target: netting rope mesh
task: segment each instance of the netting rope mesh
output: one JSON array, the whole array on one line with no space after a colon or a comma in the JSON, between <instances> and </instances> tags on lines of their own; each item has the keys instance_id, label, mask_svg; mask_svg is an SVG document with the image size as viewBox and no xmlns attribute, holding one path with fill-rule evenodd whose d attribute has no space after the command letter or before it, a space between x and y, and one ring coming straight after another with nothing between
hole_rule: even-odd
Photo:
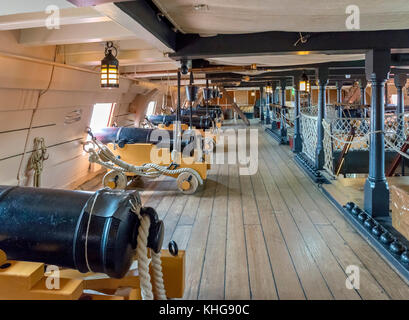
<instances>
[{"instance_id":1,"label":"netting rope mesh","mask_svg":"<svg viewBox=\"0 0 409 320\"><path fill-rule=\"evenodd\" d=\"M294 136L294 122L296 117L295 116L295 107L291 106L287 106L285 110L282 113L281 111L281 115L283 119L287 129L287 134L290 136Z\"/></svg>"},{"instance_id":2,"label":"netting rope mesh","mask_svg":"<svg viewBox=\"0 0 409 320\"><path fill-rule=\"evenodd\" d=\"M350 144L350 151L358 150L369 151L370 145L370 137L372 133L378 133L370 131L370 118L335 118L333 119L323 119L324 134L324 138L323 142L324 146L325 161L324 168L330 175L334 176L333 155L334 151L342 151L346 144ZM402 151L403 146L408 145L409 129L409 112L400 114L385 116L383 133L385 142L385 150L397 152L404 157L409 159L409 154ZM353 134L354 139L351 142L346 140Z\"/></svg>"},{"instance_id":3,"label":"netting rope mesh","mask_svg":"<svg viewBox=\"0 0 409 320\"><path fill-rule=\"evenodd\" d=\"M290 137L294 135L294 122L296 117L295 116L295 107L291 106L286 106L286 108L285 109L279 108L273 108L273 111L270 112L270 116L272 121L275 121L279 123L284 123L286 127L287 131L287 133Z\"/></svg>"},{"instance_id":4,"label":"netting rope mesh","mask_svg":"<svg viewBox=\"0 0 409 320\"><path fill-rule=\"evenodd\" d=\"M338 113L336 108L335 105L326 105L326 118L329 119L333 119L338 117Z\"/></svg>"},{"instance_id":5,"label":"netting rope mesh","mask_svg":"<svg viewBox=\"0 0 409 320\"><path fill-rule=\"evenodd\" d=\"M409 136L409 112L405 112L407 113L403 113L395 115L389 115L385 117L385 124L384 131L386 148L400 153L403 146L409 144L408 138ZM402 155L409 159L409 156L406 152Z\"/></svg>"},{"instance_id":6,"label":"netting rope mesh","mask_svg":"<svg viewBox=\"0 0 409 320\"><path fill-rule=\"evenodd\" d=\"M313 162L315 162L315 157L316 149L318 141L317 131L318 115L318 109L316 106L312 106L301 109L300 116L300 124L301 128L302 140L303 153Z\"/></svg>"}]
</instances>

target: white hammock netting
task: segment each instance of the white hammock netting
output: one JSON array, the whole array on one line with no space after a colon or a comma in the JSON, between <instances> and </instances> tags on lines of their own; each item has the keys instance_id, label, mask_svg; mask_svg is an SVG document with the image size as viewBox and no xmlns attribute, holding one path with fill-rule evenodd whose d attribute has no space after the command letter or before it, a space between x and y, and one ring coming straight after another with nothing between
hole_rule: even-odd
<instances>
[{"instance_id":1,"label":"white hammock netting","mask_svg":"<svg viewBox=\"0 0 409 320\"><path fill-rule=\"evenodd\" d=\"M307 107L302 109L300 115L300 122L302 138L302 143L303 153L313 162L315 162L315 156L318 139L317 133L318 113L318 109L315 105L311 107Z\"/></svg>"},{"instance_id":2,"label":"white hammock netting","mask_svg":"<svg viewBox=\"0 0 409 320\"><path fill-rule=\"evenodd\" d=\"M409 143L408 139L409 133L409 112L401 114L395 115L389 115L385 117L385 126L384 130L385 134L385 139L386 147L395 151L400 150L405 144ZM406 157L409 157L407 154Z\"/></svg>"},{"instance_id":3,"label":"white hammock netting","mask_svg":"<svg viewBox=\"0 0 409 320\"><path fill-rule=\"evenodd\" d=\"M295 112L295 108L292 106L287 106L284 112L283 111L283 110L278 108L274 108L269 112L271 121L274 121L280 123L284 122L287 130L287 135L290 136L294 136L294 128ZM267 113L268 112L264 111L265 118L267 117Z\"/></svg>"},{"instance_id":4,"label":"white hammock netting","mask_svg":"<svg viewBox=\"0 0 409 320\"><path fill-rule=\"evenodd\" d=\"M284 123L286 127L288 136L293 136L294 134L294 128L295 112L295 108L292 106L287 106L286 109L279 109L276 116L277 122Z\"/></svg>"},{"instance_id":5,"label":"white hammock netting","mask_svg":"<svg viewBox=\"0 0 409 320\"><path fill-rule=\"evenodd\" d=\"M334 119L338 117L338 113L336 107L333 105L326 105L326 119Z\"/></svg>"},{"instance_id":6,"label":"white hammock netting","mask_svg":"<svg viewBox=\"0 0 409 320\"><path fill-rule=\"evenodd\" d=\"M324 138L323 142L324 146L325 161L324 168L330 175L334 176L334 172L333 161L334 161L333 152L343 150L346 144L350 144L350 151L354 151L358 150L369 151L370 146L371 126L370 118L336 118L330 119L328 118L323 120L324 134ZM409 159L409 154L401 151L402 147L409 143L407 140L409 136L409 113L385 116L385 125L383 133L385 140L385 150L396 152Z\"/></svg>"}]
</instances>

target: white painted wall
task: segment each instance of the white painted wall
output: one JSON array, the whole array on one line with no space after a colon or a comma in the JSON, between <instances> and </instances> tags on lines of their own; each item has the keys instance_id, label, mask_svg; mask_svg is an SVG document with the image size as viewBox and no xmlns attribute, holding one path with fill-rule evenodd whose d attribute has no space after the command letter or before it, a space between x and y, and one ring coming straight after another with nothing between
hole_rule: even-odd
<instances>
[{"instance_id":1,"label":"white painted wall","mask_svg":"<svg viewBox=\"0 0 409 320\"><path fill-rule=\"evenodd\" d=\"M89 124L94 103L117 103L113 119L120 126L129 126L135 124L136 113L131 113L128 108L138 94L151 91L153 88L146 88L140 85L135 85L131 80L120 78L120 89L108 90L99 88L99 74L56 67L52 76L52 66L31 61L25 61L13 58L1 56L1 52L15 53L26 56L30 56L49 61L54 55L55 47L25 48L18 45L12 31L2 31L0 35L0 100L0 184L9 185L17 185L17 172L22 156L31 118L34 112L33 127L30 134L22 168L22 185L32 185L32 172L24 173L33 148L33 141L35 137L44 137L50 158L44 162L44 169L42 179L42 187L69 188L76 182L87 176L91 171L87 156L83 152L81 142L86 139L85 129ZM81 118L78 122L70 123L65 123L65 117L74 111L81 111ZM39 99L39 93L48 87L51 78L50 89ZM135 111L141 111L145 105L138 105Z\"/></svg>"}]
</instances>

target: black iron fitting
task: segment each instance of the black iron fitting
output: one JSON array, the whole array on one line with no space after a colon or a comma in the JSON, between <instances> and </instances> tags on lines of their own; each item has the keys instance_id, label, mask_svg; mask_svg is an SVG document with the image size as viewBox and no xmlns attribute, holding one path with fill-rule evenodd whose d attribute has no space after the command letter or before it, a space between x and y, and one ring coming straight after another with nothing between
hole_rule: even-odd
<instances>
[{"instance_id":1,"label":"black iron fitting","mask_svg":"<svg viewBox=\"0 0 409 320\"><path fill-rule=\"evenodd\" d=\"M158 218L157 212L153 208L149 207L144 207L146 208L141 208L140 214L143 216L148 215L150 219L151 223L150 225L147 246L151 249L156 253L159 253L161 249L163 244L164 234L164 225L163 221ZM135 248L137 244L137 239L135 239ZM137 230L139 227L140 223L137 223Z\"/></svg>"}]
</instances>

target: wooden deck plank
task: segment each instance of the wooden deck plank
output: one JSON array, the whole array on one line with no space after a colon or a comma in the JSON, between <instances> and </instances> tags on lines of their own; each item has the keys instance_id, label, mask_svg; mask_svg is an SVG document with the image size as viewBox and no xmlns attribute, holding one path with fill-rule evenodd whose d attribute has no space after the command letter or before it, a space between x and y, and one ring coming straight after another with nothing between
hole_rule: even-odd
<instances>
[{"instance_id":1,"label":"wooden deck plank","mask_svg":"<svg viewBox=\"0 0 409 320\"><path fill-rule=\"evenodd\" d=\"M238 165L216 165L210 172L204 187L194 195L186 196L177 191L174 179L163 177L135 186L140 192L144 206L153 206L165 222L165 247L169 239L174 239L182 250L186 248L186 282L185 299L336 299L359 298L359 294L364 299L409 299L409 287L399 276L355 230L328 200L321 191L299 168L293 160L293 154L287 146L280 146L266 134L260 132L259 147L259 171L253 176L239 176ZM346 289L345 282L346 278L345 269L349 265L360 266L361 286L358 292ZM332 191L344 202L350 201L351 194L342 192L342 185L334 184ZM99 188L95 179L87 184L89 188ZM236 124L228 128L238 128Z\"/></svg>"},{"instance_id":2,"label":"wooden deck plank","mask_svg":"<svg viewBox=\"0 0 409 320\"><path fill-rule=\"evenodd\" d=\"M180 225L193 225L194 222L196 217L197 211L203 191L203 190L199 190L196 194L189 196L186 203L179 222ZM201 189L205 188L201 187Z\"/></svg>"},{"instance_id":3,"label":"wooden deck plank","mask_svg":"<svg viewBox=\"0 0 409 320\"><path fill-rule=\"evenodd\" d=\"M258 211L260 216L261 224L269 256L270 263L273 271L279 299L284 299L301 300L306 298L291 257L273 211L268 195L259 171L255 175L251 177L251 181Z\"/></svg>"},{"instance_id":4,"label":"wooden deck plank","mask_svg":"<svg viewBox=\"0 0 409 320\"><path fill-rule=\"evenodd\" d=\"M343 270L316 229L296 196L289 186L283 173L283 169L281 164L274 161L271 153L273 153L275 148L281 148L277 144L274 149L268 150L264 149L260 150L274 179L277 184L281 194L305 242L325 279L332 293L336 299L361 299L356 291L348 289L345 285L345 270Z\"/></svg>"},{"instance_id":5,"label":"wooden deck plank","mask_svg":"<svg viewBox=\"0 0 409 320\"><path fill-rule=\"evenodd\" d=\"M329 220L319 209L311 198L309 194L305 192L305 191L300 183L297 180L288 166L288 161L291 159L283 160L280 156L280 152L283 148L277 146L274 150L269 152L269 156L271 157L276 165L282 173L282 175L295 196L302 205L305 211L310 218L313 224L329 224Z\"/></svg>"},{"instance_id":6,"label":"wooden deck plank","mask_svg":"<svg viewBox=\"0 0 409 320\"><path fill-rule=\"evenodd\" d=\"M348 265L356 265L360 267L362 274L365 279L366 287L358 291L364 299L388 299L388 296L376 280L365 267L349 246L339 235L335 228L329 224L318 224L317 228L333 254L341 266L345 270ZM302 186L297 180L291 170L285 169L281 165L281 168L285 174L287 180L292 182L292 185L298 187L293 189L307 213L312 210L323 215L324 214ZM287 156L281 152L283 148L279 148L277 154L283 158L275 158L276 163L288 163ZM314 218L310 216L312 222ZM330 222L327 219L324 221ZM322 232L323 229L327 232Z\"/></svg>"},{"instance_id":7,"label":"wooden deck plank","mask_svg":"<svg viewBox=\"0 0 409 320\"><path fill-rule=\"evenodd\" d=\"M163 203L161 207L160 204L164 199L167 196L177 191L173 190L172 189L171 182L167 180L162 180L155 184L154 188L151 192L147 191L151 194L147 198L143 203L144 206L149 207L153 207L153 208L161 210L162 214L164 214L163 212L166 208L167 207L163 206ZM169 197L167 197L167 199L163 202L169 201Z\"/></svg>"},{"instance_id":8,"label":"wooden deck plank","mask_svg":"<svg viewBox=\"0 0 409 320\"><path fill-rule=\"evenodd\" d=\"M186 287L184 297L184 299L198 299L200 279L201 278L203 262L205 257L205 250L207 243L207 235L209 231L210 220L212 211L216 187L217 172L216 175L209 175L200 201L196 218L194 222L186 253L186 272L185 281Z\"/></svg>"},{"instance_id":9,"label":"wooden deck plank","mask_svg":"<svg viewBox=\"0 0 409 320\"><path fill-rule=\"evenodd\" d=\"M321 234L329 246L330 246L333 253L338 259L344 270L351 265L359 267L360 285L358 291L363 299L370 300L376 300L374 299L382 300L389 299L389 297L384 290L374 278L372 275L362 263L360 259L358 258L345 241L341 238L332 225L319 225L318 228Z\"/></svg>"},{"instance_id":10,"label":"wooden deck plank","mask_svg":"<svg viewBox=\"0 0 409 320\"><path fill-rule=\"evenodd\" d=\"M163 220L165 227L165 233L163 243L166 248L167 246L170 240L171 240L185 206L186 201L189 196L181 194L178 190L178 194L174 196L174 200L167 213Z\"/></svg>"},{"instance_id":11,"label":"wooden deck plank","mask_svg":"<svg viewBox=\"0 0 409 320\"><path fill-rule=\"evenodd\" d=\"M296 164L289 158L284 158L288 164L292 172L296 177L306 192L308 192L322 212L326 214L329 220L335 228L341 237L349 246L373 276L392 299L409 299L409 287L389 265L382 258L355 230L342 215L328 200L319 188L310 181ZM343 192L335 191L339 197L343 196ZM349 199L344 199L345 203ZM285 148L280 149L285 150Z\"/></svg>"},{"instance_id":12,"label":"wooden deck plank","mask_svg":"<svg viewBox=\"0 0 409 320\"><path fill-rule=\"evenodd\" d=\"M260 224L260 221L256 203L252 189L251 180L250 176L244 176L240 175L240 183L242 192L241 192L243 211L243 217L245 225L249 225Z\"/></svg>"},{"instance_id":13,"label":"wooden deck plank","mask_svg":"<svg viewBox=\"0 0 409 320\"><path fill-rule=\"evenodd\" d=\"M307 299L334 299L320 271L302 238L300 233L286 206L274 181L267 167L263 158L260 158L259 165L260 174L262 178L278 223L289 250L293 262Z\"/></svg>"},{"instance_id":14,"label":"wooden deck plank","mask_svg":"<svg viewBox=\"0 0 409 320\"><path fill-rule=\"evenodd\" d=\"M214 202L209 231L202 276L200 286L199 299L210 299L219 300L224 299L225 293L225 271L226 241L227 213L227 200L229 175L228 164L221 165L221 167L218 178Z\"/></svg>"},{"instance_id":15,"label":"wooden deck plank","mask_svg":"<svg viewBox=\"0 0 409 320\"><path fill-rule=\"evenodd\" d=\"M180 225L182 226L177 226L173 234L172 239L173 240L177 243L179 249L182 250L186 250L188 245L189 240L191 235L192 227L191 225Z\"/></svg>"},{"instance_id":16,"label":"wooden deck plank","mask_svg":"<svg viewBox=\"0 0 409 320\"><path fill-rule=\"evenodd\" d=\"M238 167L231 165L229 168L229 181L228 204L227 240L226 249L226 273L225 294L225 298L229 300L236 299L250 299L249 276L248 271L246 245L245 241L243 217L240 186L238 174Z\"/></svg>"},{"instance_id":17,"label":"wooden deck plank","mask_svg":"<svg viewBox=\"0 0 409 320\"><path fill-rule=\"evenodd\" d=\"M275 300L278 298L276 290L275 283L271 269L263 235L262 230L260 225L246 225L245 230L248 259L251 294L252 299L259 300Z\"/></svg>"}]
</instances>

